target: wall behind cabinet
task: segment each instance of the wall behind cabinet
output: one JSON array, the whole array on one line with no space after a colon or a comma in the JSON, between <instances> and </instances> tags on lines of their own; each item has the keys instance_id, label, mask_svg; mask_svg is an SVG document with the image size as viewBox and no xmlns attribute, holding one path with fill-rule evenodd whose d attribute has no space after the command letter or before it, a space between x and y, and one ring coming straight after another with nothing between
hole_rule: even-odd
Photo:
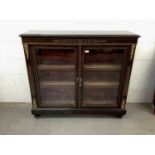
<instances>
[{"instance_id":1,"label":"wall behind cabinet","mask_svg":"<svg viewBox=\"0 0 155 155\"><path fill-rule=\"evenodd\" d=\"M128 30L136 33L141 35L136 50L135 60L134 62L130 85L129 88L129 92L127 101L131 103L152 102L152 98L155 85L155 24L155 20L68 20L64 21L50 20L0 20L0 74L0 102L31 102L30 93L28 81L27 77L26 68L21 40L18 35L28 30L90 30Z\"/></svg>"}]
</instances>

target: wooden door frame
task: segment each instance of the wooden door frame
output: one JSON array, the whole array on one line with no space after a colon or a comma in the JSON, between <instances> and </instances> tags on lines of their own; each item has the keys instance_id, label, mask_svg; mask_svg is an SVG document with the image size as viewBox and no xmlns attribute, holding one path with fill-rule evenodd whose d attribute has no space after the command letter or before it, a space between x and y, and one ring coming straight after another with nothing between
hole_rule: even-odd
<instances>
[{"instance_id":1,"label":"wooden door frame","mask_svg":"<svg viewBox=\"0 0 155 155\"><path fill-rule=\"evenodd\" d=\"M126 79L127 72L127 68L126 68L128 65L130 58L130 52L131 46L129 45L123 45L119 44L121 45L115 44L111 45L110 43L110 45L106 44L106 45L104 44L100 44L102 45L81 45L81 78L83 79L83 69L82 69L84 65L84 50L87 49L91 49L98 48L98 49L106 47L112 48L112 47L120 49L124 49L123 60L121 67L122 66L120 73L120 77L118 90L117 95L117 103L116 101L117 106L116 107L108 106L106 105L105 107L104 105L98 106L84 106L83 103L83 80L82 81L82 85L80 91L80 98L81 96L80 101L81 101L80 106L82 108L108 108L106 109L111 108L121 108L122 101L124 88L125 84L124 80Z\"/></svg>"},{"instance_id":2,"label":"wooden door frame","mask_svg":"<svg viewBox=\"0 0 155 155\"><path fill-rule=\"evenodd\" d=\"M75 60L76 58L75 67L75 90L74 88L75 92L74 94L75 100L75 108L79 107L78 106L78 83L77 79L78 75L78 46L76 45L51 45L49 44L45 45L47 44L42 45L37 44L33 45L30 45L30 62L32 67L33 77L34 75L34 80L33 82L35 87L36 95L36 104L38 109L41 103L41 94L39 80L37 65L36 60L36 50L41 49L46 49L44 48L49 49L73 49L75 53ZM67 107L69 108L67 109L75 109L73 108Z\"/></svg>"}]
</instances>

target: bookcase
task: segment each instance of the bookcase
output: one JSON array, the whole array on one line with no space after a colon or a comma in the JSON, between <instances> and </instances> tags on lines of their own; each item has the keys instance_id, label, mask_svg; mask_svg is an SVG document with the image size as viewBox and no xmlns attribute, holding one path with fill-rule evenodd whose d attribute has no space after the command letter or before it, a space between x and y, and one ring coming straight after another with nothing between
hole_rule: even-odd
<instances>
[{"instance_id":1,"label":"bookcase","mask_svg":"<svg viewBox=\"0 0 155 155\"><path fill-rule=\"evenodd\" d=\"M43 114L60 115L79 114L102 115L114 115L120 117L127 113L125 108L128 88L132 66L136 44L139 36L130 32L124 31L58 31L31 31L26 33L21 34L25 55L31 91L32 101L32 114L37 117Z\"/></svg>"}]
</instances>

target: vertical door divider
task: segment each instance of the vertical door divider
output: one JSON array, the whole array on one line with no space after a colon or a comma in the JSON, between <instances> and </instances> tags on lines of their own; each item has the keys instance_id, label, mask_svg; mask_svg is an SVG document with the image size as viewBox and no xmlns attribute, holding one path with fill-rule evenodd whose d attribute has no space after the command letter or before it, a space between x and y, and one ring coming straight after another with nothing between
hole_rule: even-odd
<instances>
[{"instance_id":1,"label":"vertical door divider","mask_svg":"<svg viewBox=\"0 0 155 155\"><path fill-rule=\"evenodd\" d=\"M82 69L82 59L81 55L82 49L80 44L78 47L79 51L78 52L78 85L77 83L78 87L78 108L82 107L81 106L81 101L82 93L81 90L82 92L81 87L81 83L82 73L81 75Z\"/></svg>"}]
</instances>

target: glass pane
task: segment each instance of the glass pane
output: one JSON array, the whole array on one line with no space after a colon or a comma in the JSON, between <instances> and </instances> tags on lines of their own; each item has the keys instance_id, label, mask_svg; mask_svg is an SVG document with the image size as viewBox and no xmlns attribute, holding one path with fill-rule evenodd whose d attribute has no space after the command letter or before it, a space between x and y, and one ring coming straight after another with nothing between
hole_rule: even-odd
<instances>
[{"instance_id":1,"label":"glass pane","mask_svg":"<svg viewBox=\"0 0 155 155\"><path fill-rule=\"evenodd\" d=\"M46 49L38 49L36 53L37 57L37 64L56 65L75 65L75 58L76 60L75 54L75 50L73 49L61 49L57 48L53 49L54 48L50 48Z\"/></svg>"},{"instance_id":2,"label":"glass pane","mask_svg":"<svg viewBox=\"0 0 155 155\"><path fill-rule=\"evenodd\" d=\"M122 64L123 59L124 49L117 49L113 48L115 49L110 48L106 47L108 48L100 48L92 49L84 50L84 64L99 64L97 65L106 64Z\"/></svg>"},{"instance_id":3,"label":"glass pane","mask_svg":"<svg viewBox=\"0 0 155 155\"><path fill-rule=\"evenodd\" d=\"M76 62L77 60L75 48L74 49L70 47L66 48L67 47L50 47L46 46L48 47L36 49L36 52L35 52L37 64L38 74L39 79L40 89L41 100L40 107L60 107L64 108L64 107L68 108L76 106L75 97L76 92L75 88L76 68Z\"/></svg>"},{"instance_id":4,"label":"glass pane","mask_svg":"<svg viewBox=\"0 0 155 155\"><path fill-rule=\"evenodd\" d=\"M117 47L101 47L97 46L99 47L85 48L84 51L84 56L83 73L82 71L83 79L83 105L92 106L117 106L117 98L120 78L122 66L125 50Z\"/></svg>"},{"instance_id":5,"label":"glass pane","mask_svg":"<svg viewBox=\"0 0 155 155\"><path fill-rule=\"evenodd\" d=\"M84 86L83 91L84 92L83 97L83 104L86 105L102 106L107 105L112 106L116 106L117 96L117 90L118 90L117 88L107 87L92 87Z\"/></svg>"},{"instance_id":6,"label":"glass pane","mask_svg":"<svg viewBox=\"0 0 155 155\"><path fill-rule=\"evenodd\" d=\"M74 107L75 105L75 97L74 90L75 90L74 86L51 86L53 87L49 86L51 87L41 87L41 98L42 104L39 106L54 107Z\"/></svg>"},{"instance_id":7,"label":"glass pane","mask_svg":"<svg viewBox=\"0 0 155 155\"><path fill-rule=\"evenodd\" d=\"M53 70L45 71L47 70L42 70L38 72L39 76L39 80L42 81L75 81L75 71L71 71L65 70L67 71L61 70Z\"/></svg>"},{"instance_id":8,"label":"glass pane","mask_svg":"<svg viewBox=\"0 0 155 155\"><path fill-rule=\"evenodd\" d=\"M105 71L101 70L94 70L96 71L92 70L84 70L83 77L84 77L84 81L99 81L114 82L119 82L120 76L120 71L112 70L103 70Z\"/></svg>"}]
</instances>

